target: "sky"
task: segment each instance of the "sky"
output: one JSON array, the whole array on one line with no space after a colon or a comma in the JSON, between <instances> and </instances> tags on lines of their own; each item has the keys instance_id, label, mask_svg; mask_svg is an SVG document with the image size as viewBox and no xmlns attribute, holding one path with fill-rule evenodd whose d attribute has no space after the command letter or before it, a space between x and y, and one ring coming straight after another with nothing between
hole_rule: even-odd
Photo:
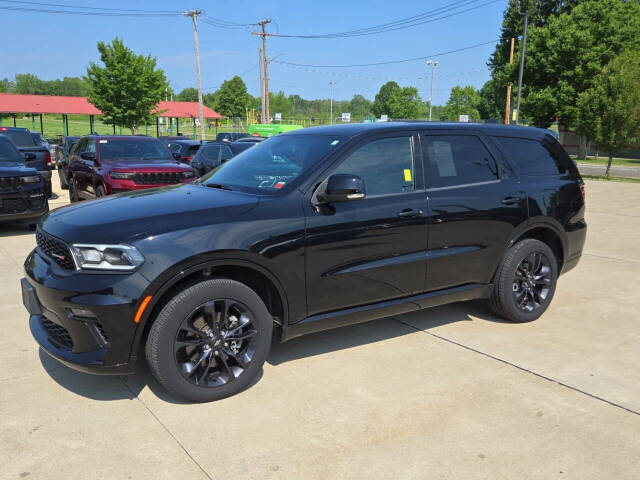
<instances>
[{"instance_id":1,"label":"sky","mask_svg":"<svg viewBox=\"0 0 640 480\"><path fill-rule=\"evenodd\" d=\"M371 100L386 81L395 80L402 86L416 86L423 100L428 101L431 71L423 60L389 65L351 68L305 68L282 65L276 61L316 65L335 65L381 62L426 56L499 39L502 15L508 0L497 0L474 10L426 24L390 32L361 37L328 39L268 38L267 49L269 58L277 57L270 65L270 90L300 95L304 98L330 98L330 81L337 82L334 88L334 99L349 100L358 92ZM99 61L96 45L98 41L110 41L118 35L134 51L155 56L175 92L196 84L192 21L187 17L113 17L68 15L0 10L0 29L3 41L0 57L0 78L12 78L17 73L31 73L48 80L69 76L83 76L90 61ZM291 0L189 0L189 3L163 0L121 1L38 0L42 3L130 9L175 10L202 8L207 16L239 23L254 23L265 17L274 20L267 30L275 33L301 35L341 32L389 22L451 4L453 0L409 1L369 0L325 0L321 1ZM199 36L203 90L212 93L225 80L237 74L243 78L251 95L259 96L258 49L262 40L250 34L251 28L223 29L199 23ZM439 63L436 72L433 104L445 104L453 85L472 85L479 89L490 76L485 63L495 46L491 44L453 54L433 57ZM0 1L0 6L15 6L19 3Z\"/></svg>"}]
</instances>

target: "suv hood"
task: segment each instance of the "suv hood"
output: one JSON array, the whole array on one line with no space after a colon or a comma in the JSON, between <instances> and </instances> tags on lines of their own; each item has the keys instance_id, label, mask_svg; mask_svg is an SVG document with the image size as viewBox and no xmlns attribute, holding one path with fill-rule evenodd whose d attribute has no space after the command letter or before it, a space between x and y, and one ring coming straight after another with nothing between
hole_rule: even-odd
<instances>
[{"instance_id":1,"label":"suv hood","mask_svg":"<svg viewBox=\"0 0 640 480\"><path fill-rule=\"evenodd\" d=\"M111 169L115 169L123 171L143 171L147 170L152 171L156 171L160 169L167 171L191 171L191 167L174 160L155 160L150 159L146 160L105 160L100 162L104 165L107 166Z\"/></svg>"},{"instance_id":2,"label":"suv hood","mask_svg":"<svg viewBox=\"0 0 640 480\"><path fill-rule=\"evenodd\" d=\"M0 162L0 177L15 176L24 176L35 175L38 173L35 169L28 167L22 162Z\"/></svg>"},{"instance_id":3,"label":"suv hood","mask_svg":"<svg viewBox=\"0 0 640 480\"><path fill-rule=\"evenodd\" d=\"M222 190L196 185L185 184L125 193L59 208L46 215L40 223L40 227L49 233L70 243L127 243L142 238L201 225L212 225L236 219L258 204L258 197L243 193Z\"/></svg>"}]
</instances>

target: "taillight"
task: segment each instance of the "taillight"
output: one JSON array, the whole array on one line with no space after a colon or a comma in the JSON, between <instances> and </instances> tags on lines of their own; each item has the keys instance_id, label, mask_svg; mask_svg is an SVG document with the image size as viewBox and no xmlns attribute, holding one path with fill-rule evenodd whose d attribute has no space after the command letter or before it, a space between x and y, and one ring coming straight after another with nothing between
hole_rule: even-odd
<instances>
[{"instance_id":1,"label":"taillight","mask_svg":"<svg viewBox=\"0 0 640 480\"><path fill-rule=\"evenodd\" d=\"M193 156L188 156L186 157L181 157L181 160L187 162L191 162L193 158Z\"/></svg>"},{"instance_id":2,"label":"taillight","mask_svg":"<svg viewBox=\"0 0 640 480\"><path fill-rule=\"evenodd\" d=\"M47 166L50 166L51 162L51 155L49 151L46 151L45 154L45 162Z\"/></svg>"},{"instance_id":3,"label":"taillight","mask_svg":"<svg viewBox=\"0 0 640 480\"><path fill-rule=\"evenodd\" d=\"M582 183L580 185L580 192L584 203L585 199L585 185L586 184Z\"/></svg>"}]
</instances>

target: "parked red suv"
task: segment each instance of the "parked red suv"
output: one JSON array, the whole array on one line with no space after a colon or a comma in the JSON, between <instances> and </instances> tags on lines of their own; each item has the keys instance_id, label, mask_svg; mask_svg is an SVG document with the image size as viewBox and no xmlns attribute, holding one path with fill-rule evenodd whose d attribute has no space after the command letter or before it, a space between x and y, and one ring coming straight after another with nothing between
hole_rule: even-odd
<instances>
[{"instance_id":1,"label":"parked red suv","mask_svg":"<svg viewBox=\"0 0 640 480\"><path fill-rule=\"evenodd\" d=\"M71 202L86 199L91 199L120 192L192 182L195 177L193 168L173 158L168 148L155 138L143 136L104 136L90 135L80 139L76 148L69 160L69 193Z\"/></svg>"}]
</instances>

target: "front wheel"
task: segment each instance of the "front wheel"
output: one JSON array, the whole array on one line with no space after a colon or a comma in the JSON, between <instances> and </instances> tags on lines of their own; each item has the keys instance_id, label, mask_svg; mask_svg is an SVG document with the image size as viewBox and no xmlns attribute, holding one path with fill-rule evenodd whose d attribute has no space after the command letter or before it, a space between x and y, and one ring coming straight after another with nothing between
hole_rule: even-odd
<instances>
[{"instance_id":1,"label":"front wheel","mask_svg":"<svg viewBox=\"0 0 640 480\"><path fill-rule=\"evenodd\" d=\"M525 239L516 244L508 250L502 263L496 274L493 293L489 301L490 309L498 315L510 321L517 322L527 322L539 318L546 310L550 304L555 292L558 273L558 266L556 257L548 245L538 240L532 239Z\"/></svg>"},{"instance_id":2,"label":"front wheel","mask_svg":"<svg viewBox=\"0 0 640 480\"><path fill-rule=\"evenodd\" d=\"M69 183L64 172L60 167L58 170L58 174L59 176L61 189L66 190L70 189L69 188Z\"/></svg>"},{"instance_id":3,"label":"front wheel","mask_svg":"<svg viewBox=\"0 0 640 480\"><path fill-rule=\"evenodd\" d=\"M244 284L229 279L213 279L192 286L179 293L166 304L159 313L149 332L145 348L147 361L154 376L164 387L175 395L195 401L213 401L236 394L248 386L257 376L267 357L270 347L272 330L272 318L260 297Z\"/></svg>"},{"instance_id":4,"label":"front wheel","mask_svg":"<svg viewBox=\"0 0 640 480\"><path fill-rule=\"evenodd\" d=\"M73 203L78 202L79 200L76 181L72 176L69 180L69 194L70 202Z\"/></svg>"}]
</instances>

